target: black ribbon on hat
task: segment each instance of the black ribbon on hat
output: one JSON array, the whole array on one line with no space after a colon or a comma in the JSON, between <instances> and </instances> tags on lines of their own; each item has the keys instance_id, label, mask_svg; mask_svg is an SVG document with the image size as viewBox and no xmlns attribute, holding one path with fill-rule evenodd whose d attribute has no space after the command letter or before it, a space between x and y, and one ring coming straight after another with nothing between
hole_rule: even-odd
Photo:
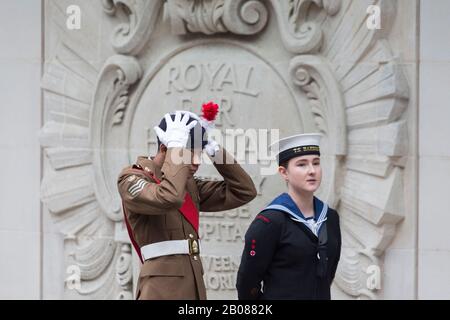
<instances>
[{"instance_id":1,"label":"black ribbon on hat","mask_svg":"<svg viewBox=\"0 0 450 320\"><path fill-rule=\"evenodd\" d=\"M288 149L283 151L279 153L278 157L278 161L279 165L291 159L292 158L299 156L308 155L316 155L320 156L320 150L319 146L313 145L308 145L306 146L300 146Z\"/></svg>"}]
</instances>

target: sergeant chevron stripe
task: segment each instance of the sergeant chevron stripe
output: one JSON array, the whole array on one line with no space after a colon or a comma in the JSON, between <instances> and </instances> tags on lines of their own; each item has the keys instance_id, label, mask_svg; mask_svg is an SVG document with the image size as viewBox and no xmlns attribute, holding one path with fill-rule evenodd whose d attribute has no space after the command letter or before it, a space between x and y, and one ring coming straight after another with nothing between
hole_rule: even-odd
<instances>
[{"instance_id":1,"label":"sergeant chevron stripe","mask_svg":"<svg viewBox=\"0 0 450 320\"><path fill-rule=\"evenodd\" d=\"M148 183L148 182L143 179L139 179L138 181L131 186L128 190L128 191L133 197L140 193L143 189Z\"/></svg>"}]
</instances>

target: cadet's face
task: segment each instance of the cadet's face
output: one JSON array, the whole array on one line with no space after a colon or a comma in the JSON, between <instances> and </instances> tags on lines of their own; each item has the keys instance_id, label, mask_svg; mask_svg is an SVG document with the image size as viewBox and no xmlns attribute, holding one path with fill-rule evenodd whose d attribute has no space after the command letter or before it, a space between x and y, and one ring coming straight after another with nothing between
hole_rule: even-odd
<instances>
[{"instance_id":1,"label":"cadet's face","mask_svg":"<svg viewBox=\"0 0 450 320\"><path fill-rule=\"evenodd\" d=\"M320 157L316 155L308 155L304 156L300 156L289 160L287 169L283 167L279 167L279 172L288 183L291 188L298 192L315 192L319 187L321 182L322 176L322 170L320 164Z\"/></svg>"}]
</instances>

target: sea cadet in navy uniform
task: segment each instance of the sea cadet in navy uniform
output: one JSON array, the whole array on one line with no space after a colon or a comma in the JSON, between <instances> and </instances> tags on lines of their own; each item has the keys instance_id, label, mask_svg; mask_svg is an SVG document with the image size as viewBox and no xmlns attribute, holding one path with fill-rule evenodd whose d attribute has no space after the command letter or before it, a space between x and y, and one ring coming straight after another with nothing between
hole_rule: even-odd
<instances>
[{"instance_id":1,"label":"sea cadet in navy uniform","mask_svg":"<svg viewBox=\"0 0 450 320\"><path fill-rule=\"evenodd\" d=\"M278 151L279 173L287 183L287 192L278 196L263 210L255 218L245 235L245 244L237 278L238 299L330 299L330 287L334 278L341 252L341 237L338 213L313 195L320 185L322 174L320 163L319 134L302 134L283 139L273 146Z\"/></svg>"},{"instance_id":2,"label":"sea cadet in navy uniform","mask_svg":"<svg viewBox=\"0 0 450 320\"><path fill-rule=\"evenodd\" d=\"M155 157L139 157L135 165L125 168L119 176L118 187L123 203L125 218L132 243L143 261L137 287L137 299L206 299L206 292L203 280L203 268L199 256L201 249L198 233L199 219L199 211L219 211L233 209L249 202L256 196L256 189L249 175L213 140L204 138L213 126L212 122L217 112L217 105L209 103L203 106L203 114L201 118L192 113L184 111L167 114L155 130L158 136L159 150ZM197 169L202 149L206 150L219 174L223 177L223 181L213 181L199 180L193 176ZM223 161L226 156L228 161Z\"/></svg>"}]
</instances>

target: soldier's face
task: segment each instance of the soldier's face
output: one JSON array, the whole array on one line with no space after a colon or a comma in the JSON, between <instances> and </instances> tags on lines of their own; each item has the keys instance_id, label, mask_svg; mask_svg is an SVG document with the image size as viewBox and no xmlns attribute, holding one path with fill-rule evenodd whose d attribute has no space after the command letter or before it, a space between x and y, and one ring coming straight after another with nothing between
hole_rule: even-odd
<instances>
[{"instance_id":1,"label":"soldier's face","mask_svg":"<svg viewBox=\"0 0 450 320\"><path fill-rule=\"evenodd\" d=\"M319 187L321 182L322 176L322 171L320 163L320 157L316 155L307 155L305 156L300 156L289 160L287 168L281 167L280 166L279 171L282 176L287 182L289 187L298 192L315 192Z\"/></svg>"},{"instance_id":2,"label":"soldier's face","mask_svg":"<svg viewBox=\"0 0 450 320\"><path fill-rule=\"evenodd\" d=\"M202 152L202 150L200 149L194 149L192 153L191 158L190 171L192 175L195 174L199 167L201 162Z\"/></svg>"}]
</instances>

